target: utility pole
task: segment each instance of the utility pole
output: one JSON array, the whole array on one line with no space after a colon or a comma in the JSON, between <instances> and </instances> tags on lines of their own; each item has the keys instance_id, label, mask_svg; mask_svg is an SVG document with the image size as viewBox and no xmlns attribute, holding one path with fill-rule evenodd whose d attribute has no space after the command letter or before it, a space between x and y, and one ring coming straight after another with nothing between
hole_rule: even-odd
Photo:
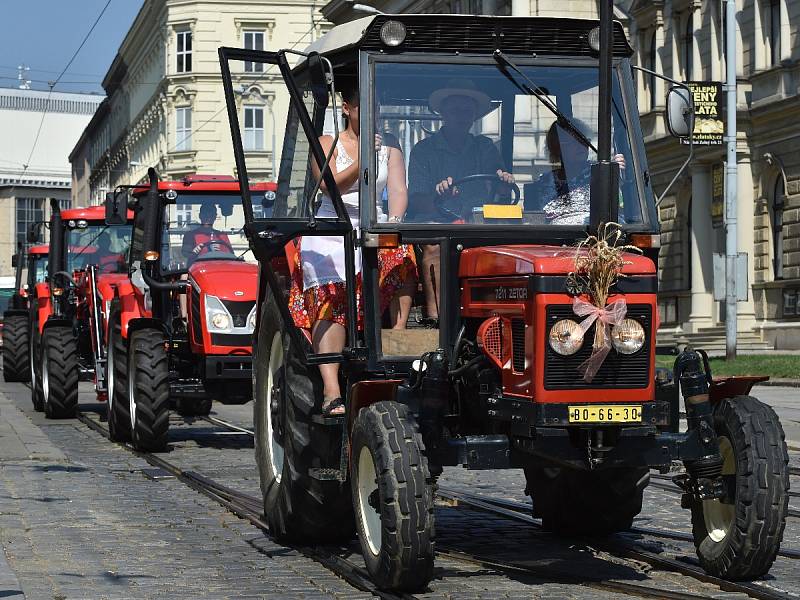
<instances>
[{"instance_id":1,"label":"utility pole","mask_svg":"<svg viewBox=\"0 0 800 600\"><path fill-rule=\"evenodd\" d=\"M737 123L736 36L736 0L724 0L726 7L725 41L727 109L726 136L727 152L725 194L726 256L726 359L736 359L738 306L736 279L736 267L738 255L737 228Z\"/></svg>"}]
</instances>

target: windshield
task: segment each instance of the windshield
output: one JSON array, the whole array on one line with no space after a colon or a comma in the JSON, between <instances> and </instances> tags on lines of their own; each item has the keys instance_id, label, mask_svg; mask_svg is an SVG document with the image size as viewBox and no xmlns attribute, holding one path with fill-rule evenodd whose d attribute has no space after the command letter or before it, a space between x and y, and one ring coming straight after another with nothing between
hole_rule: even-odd
<instances>
[{"instance_id":1,"label":"windshield","mask_svg":"<svg viewBox=\"0 0 800 600\"><path fill-rule=\"evenodd\" d=\"M227 260L253 260L246 237L243 230L244 216L239 194L193 194L179 195L174 204L166 205L165 210L161 252L161 264L162 272L177 272L184 271L196 261Z\"/></svg>"},{"instance_id":2,"label":"windshield","mask_svg":"<svg viewBox=\"0 0 800 600\"><path fill-rule=\"evenodd\" d=\"M519 68L525 76L497 64L376 63L374 75L376 136L372 148L378 175L370 177L376 204L370 222L394 224L401 219L411 223L584 225L588 223L590 166L596 159L597 133L598 71L596 66L569 66L553 62ZM620 166L619 220L624 223L641 223L643 211L633 172L633 160L618 80L614 78L612 110L612 154Z\"/></svg>"},{"instance_id":3,"label":"windshield","mask_svg":"<svg viewBox=\"0 0 800 600\"><path fill-rule=\"evenodd\" d=\"M131 225L120 225L110 226L100 223L87 223L79 220L73 228L67 227L67 272L83 269L93 263L101 273L127 273L127 257L130 244Z\"/></svg>"},{"instance_id":4,"label":"windshield","mask_svg":"<svg viewBox=\"0 0 800 600\"><path fill-rule=\"evenodd\" d=\"M48 264L47 255L34 255L31 263L34 270L33 272L34 278L33 283L45 281L47 274L47 268Z\"/></svg>"}]
</instances>

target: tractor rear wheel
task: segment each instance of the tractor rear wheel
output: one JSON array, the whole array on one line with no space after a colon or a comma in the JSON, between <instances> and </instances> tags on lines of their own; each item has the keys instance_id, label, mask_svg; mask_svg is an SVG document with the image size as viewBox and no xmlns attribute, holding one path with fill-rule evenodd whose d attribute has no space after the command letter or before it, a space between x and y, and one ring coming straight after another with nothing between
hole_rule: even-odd
<instances>
[{"instance_id":1,"label":"tractor rear wheel","mask_svg":"<svg viewBox=\"0 0 800 600\"><path fill-rule=\"evenodd\" d=\"M30 365L28 354L29 336L28 317L24 315L12 315L4 318L3 325L3 373L5 382L27 382L31 380Z\"/></svg>"},{"instance_id":2,"label":"tractor rear wheel","mask_svg":"<svg viewBox=\"0 0 800 600\"><path fill-rule=\"evenodd\" d=\"M147 328L133 332L129 337L127 378L129 405L133 442L138 449L153 452L166 450L169 425L169 367L165 336L160 330Z\"/></svg>"},{"instance_id":3,"label":"tractor rear wheel","mask_svg":"<svg viewBox=\"0 0 800 600\"><path fill-rule=\"evenodd\" d=\"M45 415L50 419L73 418L76 413L78 402L78 388L79 374L77 341L71 326L54 325L46 329L42 335L41 348L41 370L42 374L41 381Z\"/></svg>"},{"instance_id":4,"label":"tractor rear wheel","mask_svg":"<svg viewBox=\"0 0 800 600\"><path fill-rule=\"evenodd\" d=\"M122 336L121 328L116 319L112 319L109 328L109 337L107 365L107 380L108 396L107 415L110 440L120 442L128 442L132 439L127 380L127 358L126 343Z\"/></svg>"},{"instance_id":5,"label":"tractor rear wheel","mask_svg":"<svg viewBox=\"0 0 800 600\"><path fill-rule=\"evenodd\" d=\"M38 333L37 325L34 321L29 324L30 337L29 350L29 361L31 376L31 397L33 406L35 411L40 412L44 411L44 400L42 390L42 376L40 368L41 360L41 339Z\"/></svg>"},{"instance_id":6,"label":"tractor rear wheel","mask_svg":"<svg viewBox=\"0 0 800 600\"><path fill-rule=\"evenodd\" d=\"M383 400L360 410L353 427L351 477L353 501L362 553L370 576L379 588L394 591L417 591L428 584L433 574L435 542L433 490L422 438L414 421L408 414L406 405Z\"/></svg>"},{"instance_id":7,"label":"tractor rear wheel","mask_svg":"<svg viewBox=\"0 0 800 600\"><path fill-rule=\"evenodd\" d=\"M349 488L344 482L311 477L310 468L339 463L341 450L342 427L313 423L312 416L319 412L322 400L322 384L318 369L304 364L299 349L294 347L292 338L282 330L282 316L271 294L261 308L261 324L255 344L253 364L255 449L265 513L272 535L278 539L303 544L345 541L353 539L354 527Z\"/></svg>"},{"instance_id":8,"label":"tractor rear wheel","mask_svg":"<svg viewBox=\"0 0 800 600\"><path fill-rule=\"evenodd\" d=\"M691 506L693 535L698 557L703 568L710 574L730 580L747 580L761 577L768 572L780 548L788 509L789 474L787 449L783 430L778 417L771 407L750 396L741 396L720 401L714 410L714 425L720 444L726 488L735 496L727 501L715 500L693 501Z\"/></svg>"},{"instance_id":9,"label":"tractor rear wheel","mask_svg":"<svg viewBox=\"0 0 800 600\"><path fill-rule=\"evenodd\" d=\"M175 403L177 412L180 416L189 417L200 417L209 415L212 407L212 399L210 398L189 399L185 398L178 398Z\"/></svg>"},{"instance_id":10,"label":"tractor rear wheel","mask_svg":"<svg viewBox=\"0 0 800 600\"><path fill-rule=\"evenodd\" d=\"M527 482L527 492L531 495L533 503L533 516L542 518L543 527L547 530L567 535L590 536L603 536L630 529L634 518L641 512L644 489L649 482L649 470L640 468L618 468L590 471L584 471L556 468L529 468L525 470Z\"/></svg>"}]
</instances>

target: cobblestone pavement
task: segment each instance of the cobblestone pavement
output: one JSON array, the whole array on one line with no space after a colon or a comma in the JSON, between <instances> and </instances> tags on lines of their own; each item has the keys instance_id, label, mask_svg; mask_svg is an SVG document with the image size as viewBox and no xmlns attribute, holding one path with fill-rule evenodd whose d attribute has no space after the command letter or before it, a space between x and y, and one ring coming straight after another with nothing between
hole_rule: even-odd
<instances>
[{"instance_id":1,"label":"cobblestone pavement","mask_svg":"<svg viewBox=\"0 0 800 600\"><path fill-rule=\"evenodd\" d=\"M28 389L20 384L0 384L0 531L5 556L0 556L0 597L53 598L355 598L368 596L296 550L275 543L267 535L171 477L153 479L153 468L144 460L76 421L51 422L31 410ZM596 579L616 580L662 589L688 590L717 597L737 597L679 575L654 571L644 564L610 558L584 544L558 540L517 522L478 511L441 505L437 507L437 534L440 547L501 561L514 558L539 569L537 575L515 574L443 557L438 558L436 576L423 598L607 598L624 596L591 587ZM206 421L173 418L169 453L161 456L184 470L194 470L225 485L258 497L259 493L251 436L231 432ZM519 501L526 500L521 471L470 471L448 468L440 480L442 486ZM689 532L688 514L679 508L677 494L651 487L646 492L645 507L636 525ZM800 595L800 574L793 559L779 558L766 584ZM694 557L690 544L656 537L626 534L650 550ZM221 418L250 429L252 406L214 405L214 412ZM800 549L799 519L789 519L783 547ZM81 395L83 411L102 414L105 407L90 403L91 394ZM340 549L340 554L360 564L357 546ZM800 466L800 452L792 452L793 465Z\"/></svg>"}]
</instances>

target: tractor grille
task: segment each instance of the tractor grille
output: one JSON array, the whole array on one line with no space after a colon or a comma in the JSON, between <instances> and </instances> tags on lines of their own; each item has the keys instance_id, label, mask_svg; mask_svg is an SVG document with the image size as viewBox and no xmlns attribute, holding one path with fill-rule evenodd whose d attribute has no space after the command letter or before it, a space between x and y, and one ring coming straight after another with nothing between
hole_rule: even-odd
<instances>
[{"instance_id":1,"label":"tractor grille","mask_svg":"<svg viewBox=\"0 0 800 600\"><path fill-rule=\"evenodd\" d=\"M255 303L254 301L239 301L223 300L222 302L231 315L233 320L234 327L239 328L247 326L247 318Z\"/></svg>"},{"instance_id":2,"label":"tractor grille","mask_svg":"<svg viewBox=\"0 0 800 600\"><path fill-rule=\"evenodd\" d=\"M365 49L386 50L386 46L381 42L379 33L382 25L388 19L404 22L407 29L407 41L399 47L405 51L467 52L490 53L499 48L507 53L547 55L596 56L589 46L587 40L588 33L598 22L589 20L553 18L507 19L475 16L470 18L437 14L429 17L416 16L409 18L398 16L376 18L367 32L362 44ZM632 51L619 24L615 23L614 47L613 52L615 56L630 56Z\"/></svg>"},{"instance_id":3,"label":"tractor grille","mask_svg":"<svg viewBox=\"0 0 800 600\"><path fill-rule=\"evenodd\" d=\"M523 319L512 319L511 323L512 337L512 363L513 371L518 372L524 372L525 366L525 323Z\"/></svg>"},{"instance_id":4,"label":"tractor grille","mask_svg":"<svg viewBox=\"0 0 800 600\"><path fill-rule=\"evenodd\" d=\"M646 388L649 383L652 310L649 304L629 304L626 317L637 320L644 328L646 335L645 344L640 351L632 355L621 355L612 349L608 355L591 383L585 383L580 376L577 367L591 355L595 324L586 332L583 347L574 355L565 357L554 352L546 341L545 347L544 388L550 390L558 389L607 388ZM545 335L549 337L550 328L558 320L568 318L579 321L578 317L573 313L571 305L548 305L547 310L547 325Z\"/></svg>"}]
</instances>

